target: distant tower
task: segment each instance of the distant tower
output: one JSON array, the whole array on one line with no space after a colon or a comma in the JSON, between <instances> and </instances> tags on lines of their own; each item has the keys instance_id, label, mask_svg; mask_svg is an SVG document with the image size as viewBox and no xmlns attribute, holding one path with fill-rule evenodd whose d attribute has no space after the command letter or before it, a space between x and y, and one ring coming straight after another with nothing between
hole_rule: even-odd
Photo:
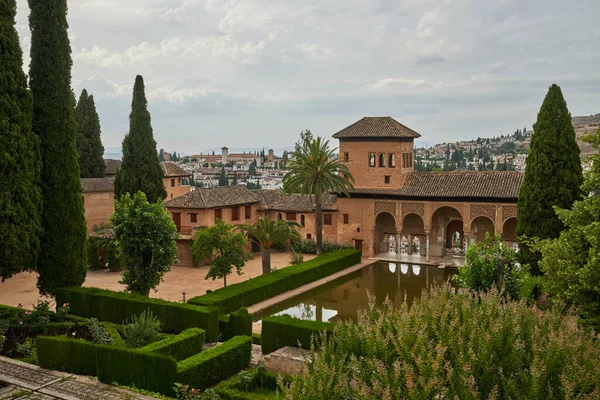
<instances>
[{"instance_id":1,"label":"distant tower","mask_svg":"<svg viewBox=\"0 0 600 400\"><path fill-rule=\"evenodd\" d=\"M223 152L221 153L222 159L222 164L226 164L228 159L228 148L226 147L222 147L221 151Z\"/></svg>"},{"instance_id":2,"label":"distant tower","mask_svg":"<svg viewBox=\"0 0 600 400\"><path fill-rule=\"evenodd\" d=\"M269 149L268 152L267 162L271 162L275 160L274 150L273 149Z\"/></svg>"}]
</instances>

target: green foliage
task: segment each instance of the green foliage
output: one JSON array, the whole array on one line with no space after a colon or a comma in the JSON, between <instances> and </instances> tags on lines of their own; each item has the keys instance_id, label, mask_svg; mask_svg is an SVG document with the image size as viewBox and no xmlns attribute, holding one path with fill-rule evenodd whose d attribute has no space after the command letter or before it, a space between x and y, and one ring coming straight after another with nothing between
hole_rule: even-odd
<instances>
[{"instance_id":1,"label":"green foliage","mask_svg":"<svg viewBox=\"0 0 600 400\"><path fill-rule=\"evenodd\" d=\"M218 312L216 308L210 307L201 307L190 304L184 304L156 299L151 299L140 295L109 291L95 288L62 288L57 291L56 298L58 304L69 303L72 314L88 317L94 317L100 320L120 324L125 319L134 314L138 315L148 309L162 322L164 330L179 332L189 328L199 327L206 331L207 340L214 342L218 337Z\"/></svg>"},{"instance_id":2,"label":"green foliage","mask_svg":"<svg viewBox=\"0 0 600 400\"><path fill-rule=\"evenodd\" d=\"M107 331L105 327L99 323L99 321L95 318L88 318L86 324L86 326L90 333L92 337L92 342L98 344L111 344L113 340L111 336Z\"/></svg>"},{"instance_id":3,"label":"green foliage","mask_svg":"<svg viewBox=\"0 0 600 400\"><path fill-rule=\"evenodd\" d=\"M16 0L7 0L0 3L0 168L2 175L0 189L0 278L1 282L24 270L34 270L40 250L42 199L40 180L41 160L39 138L32 130L33 102L31 93L27 87L27 78L23 70L22 53L17 32L15 28Z\"/></svg>"},{"instance_id":4,"label":"green foliage","mask_svg":"<svg viewBox=\"0 0 600 400\"><path fill-rule=\"evenodd\" d=\"M208 294L190 299L188 303L197 305L214 306L218 308L221 313L230 313L243 307L247 307L303 285L317 280L336 272L361 262L361 252L354 250L343 250L320 256L304 263L291 266L224 288L220 289Z\"/></svg>"},{"instance_id":5,"label":"green foliage","mask_svg":"<svg viewBox=\"0 0 600 400\"><path fill-rule=\"evenodd\" d=\"M570 209L574 201L580 200L582 196L581 185L583 181L580 154L570 114L560 88L552 84L539 112L531 140L531 150L527 158L524 180L519 193L517 224L517 234L520 239L520 256L523 263L530 265L532 273L537 276L540 272L538 262L541 257L540 253L532 250L523 238L553 239L558 237L564 226L552 207L557 206L564 209Z\"/></svg>"},{"instance_id":6,"label":"green foliage","mask_svg":"<svg viewBox=\"0 0 600 400\"><path fill-rule=\"evenodd\" d=\"M138 348L146 346L162 339L161 330L161 322L149 309L142 312L138 318L137 315L132 315L130 320L124 321L121 330L122 336L128 348Z\"/></svg>"},{"instance_id":7,"label":"green foliage","mask_svg":"<svg viewBox=\"0 0 600 400\"><path fill-rule=\"evenodd\" d=\"M503 242L498 233L492 239L487 232L484 241L469 246L466 253L466 261L464 266L459 269L455 278L461 286L477 292L482 291L488 291L494 287L499 287L505 297L515 300L519 299L521 295L521 289L529 275L526 268L517 263L517 253Z\"/></svg>"},{"instance_id":8,"label":"green foliage","mask_svg":"<svg viewBox=\"0 0 600 400\"><path fill-rule=\"evenodd\" d=\"M41 249L38 261L38 287L42 294L53 294L57 287L81 285L85 279L86 269L85 239L86 229L75 143L75 120L73 116L73 94L71 90L71 48L68 35L67 10L67 0L29 0L29 24L31 31L31 60L29 73L31 92L33 96L33 131L39 136L42 165L41 174L41 185L44 202L44 211L42 215L42 227L44 231L41 241Z\"/></svg>"},{"instance_id":9,"label":"green foliage","mask_svg":"<svg viewBox=\"0 0 600 400\"><path fill-rule=\"evenodd\" d=\"M121 167L118 171L115 181L115 197L118 201L126 193L133 195L139 191L143 192L151 203L155 203L160 199L166 199L166 190L163 184L163 173L156 149L156 143L153 136L150 113L148 111L143 78L137 75L134 85L132 103L132 110L130 114L130 128L123 141L122 146L123 154Z\"/></svg>"},{"instance_id":10,"label":"green foliage","mask_svg":"<svg viewBox=\"0 0 600 400\"><path fill-rule=\"evenodd\" d=\"M360 312L357 321L337 322L330 336L321 336L312 349L306 374L296 376L290 385L281 385L285 399L372 399L376 398L399 399L539 399L600 398L600 347L594 339L578 328L574 315L566 315L555 309L546 312L530 307L524 302L507 301L499 292L492 290L475 297L469 293L453 294L448 286L433 288L410 306L397 309L389 302L379 309L372 302L370 308Z\"/></svg>"},{"instance_id":11,"label":"green foliage","mask_svg":"<svg viewBox=\"0 0 600 400\"><path fill-rule=\"evenodd\" d=\"M252 314L250 314L246 308L241 308L241 309L228 315L223 315L219 317L219 323L220 341L228 340L235 336L252 336Z\"/></svg>"},{"instance_id":12,"label":"green foliage","mask_svg":"<svg viewBox=\"0 0 600 400\"><path fill-rule=\"evenodd\" d=\"M314 140L310 131L301 133L301 139L296 145L293 159L288 166L288 171L283 180L283 187L285 192L310 194L314 196L315 202L316 226L316 240L317 254L323 254L322 237L323 218L322 207L323 196L331 192L348 195L349 191L353 189L354 179L346 165L335 155L337 149L329 149L329 142L319 137Z\"/></svg>"},{"instance_id":13,"label":"green foliage","mask_svg":"<svg viewBox=\"0 0 600 400\"><path fill-rule=\"evenodd\" d=\"M304 258L303 254L299 253L295 251L292 251L292 253L290 257L290 265L295 265L304 262Z\"/></svg>"},{"instance_id":14,"label":"green foliage","mask_svg":"<svg viewBox=\"0 0 600 400\"><path fill-rule=\"evenodd\" d=\"M173 395L173 386L175 381L177 365L175 359L158 354L111 346L97 345L97 372L98 380L104 383L110 384L117 383L122 385L133 386L167 395Z\"/></svg>"},{"instance_id":15,"label":"green foliage","mask_svg":"<svg viewBox=\"0 0 600 400\"><path fill-rule=\"evenodd\" d=\"M578 307L582 321L585 325L600 330L600 244L597 240L600 236L600 197L596 194L600 184L600 156L594 155L592 159L591 170L587 173L583 187L585 191L594 194L574 203L571 210L556 208L557 216L565 227L558 238L542 241L539 245L534 247L542 253L542 259L539 264L545 275L543 281L544 287L550 297L563 301L570 305ZM600 149L600 128L596 133L585 138L596 149Z\"/></svg>"},{"instance_id":16,"label":"green foliage","mask_svg":"<svg viewBox=\"0 0 600 400\"><path fill-rule=\"evenodd\" d=\"M97 345L83 340L69 338L65 336L38 336L36 340L36 346L38 354L39 364L42 368L69 372L82 375L97 376L96 353Z\"/></svg>"},{"instance_id":17,"label":"green foliage","mask_svg":"<svg viewBox=\"0 0 600 400\"><path fill-rule=\"evenodd\" d=\"M114 236L114 229L109 225L102 224L100 227L96 226L94 228L94 234L87 236L87 257L90 270L108 269L110 271L121 271L121 265L117 256L116 239Z\"/></svg>"},{"instance_id":18,"label":"green foliage","mask_svg":"<svg viewBox=\"0 0 600 400\"><path fill-rule=\"evenodd\" d=\"M226 171L224 166L222 166L219 178L218 186L229 186L229 183Z\"/></svg>"},{"instance_id":19,"label":"green foliage","mask_svg":"<svg viewBox=\"0 0 600 400\"><path fill-rule=\"evenodd\" d=\"M205 334L204 330L197 328L190 328L177 335L171 335L157 342L153 343L141 348L140 350L172 357L178 361L185 359L201 352L205 341Z\"/></svg>"},{"instance_id":20,"label":"green foliage","mask_svg":"<svg viewBox=\"0 0 600 400\"><path fill-rule=\"evenodd\" d=\"M176 381L188 384L197 389L203 390L214 385L247 367L251 358L251 353L252 339L247 336L237 336L219 345L182 361L177 364L177 377Z\"/></svg>"},{"instance_id":21,"label":"green foliage","mask_svg":"<svg viewBox=\"0 0 600 400\"><path fill-rule=\"evenodd\" d=\"M293 243L293 250L298 253L307 254L316 254L316 242L312 239L305 239L304 241ZM323 244L323 253L325 254L334 252L340 250L349 249L353 249L355 246L334 242L324 241Z\"/></svg>"},{"instance_id":22,"label":"green foliage","mask_svg":"<svg viewBox=\"0 0 600 400\"><path fill-rule=\"evenodd\" d=\"M253 160L250 164L249 166L248 175L250 178L257 175L257 165L256 160Z\"/></svg>"},{"instance_id":23,"label":"green foliage","mask_svg":"<svg viewBox=\"0 0 600 400\"><path fill-rule=\"evenodd\" d=\"M205 279L224 279L224 286L226 286L226 277L232 273L233 266L235 267L238 275L242 274L241 269L245 264L248 256L245 250L246 240L243 234L236 232L234 227L218 219L216 224L212 226L198 230L194 239L192 246L192 253L195 264L200 264L206 260L210 260L209 269Z\"/></svg>"},{"instance_id":24,"label":"green foliage","mask_svg":"<svg viewBox=\"0 0 600 400\"><path fill-rule=\"evenodd\" d=\"M84 282L87 270L85 246L86 230L76 146L76 126L73 114L74 99L71 87L71 51L68 34L67 11L67 0L29 0L31 39L30 87L33 95L33 131L39 136L42 165L41 174L41 184L44 208L42 215L42 223L43 233L37 266L38 274L38 288L42 294L53 294L57 288L67 286L78 286Z\"/></svg>"},{"instance_id":25,"label":"green foliage","mask_svg":"<svg viewBox=\"0 0 600 400\"><path fill-rule=\"evenodd\" d=\"M104 150L101 140L101 134L100 123L93 97L94 96L88 94L84 88L81 95L74 112L77 130L76 141L79 159L80 174L82 178L99 178L104 177L105 165L103 158Z\"/></svg>"},{"instance_id":26,"label":"green foliage","mask_svg":"<svg viewBox=\"0 0 600 400\"><path fill-rule=\"evenodd\" d=\"M301 241L301 236L298 230L300 224L295 221L282 220L270 220L266 217L260 217L258 221L252 225L242 225L238 228L243 231L247 236L251 237L253 242L261 248L262 266L263 275L271 272L270 253L270 249L275 246L284 247L284 248Z\"/></svg>"},{"instance_id":27,"label":"green foliage","mask_svg":"<svg viewBox=\"0 0 600 400\"><path fill-rule=\"evenodd\" d=\"M323 332L330 332L333 328L333 324L326 322L301 320L287 315L275 316L265 317L262 321L261 342L261 346L263 354L268 354L280 348L287 346L310 348L312 336L317 336Z\"/></svg>"},{"instance_id":28,"label":"green foliage","mask_svg":"<svg viewBox=\"0 0 600 400\"><path fill-rule=\"evenodd\" d=\"M155 289L160 283L164 274L169 271L177 253L176 240L179 236L176 226L160 202L152 203L148 202L143 192L137 192L132 198L128 193L115 203L115 212L111 217L111 222L115 228L117 255L124 269L121 283L126 285L128 291L148 296L151 289Z\"/></svg>"},{"instance_id":29,"label":"green foliage","mask_svg":"<svg viewBox=\"0 0 600 400\"><path fill-rule=\"evenodd\" d=\"M281 398L278 394L278 376L273 373L261 370L260 366L263 365L261 359L256 369L243 371L234 377L215 386L215 389L223 399L232 400L264 400ZM287 376L281 378L282 382L290 383L291 379Z\"/></svg>"}]
</instances>

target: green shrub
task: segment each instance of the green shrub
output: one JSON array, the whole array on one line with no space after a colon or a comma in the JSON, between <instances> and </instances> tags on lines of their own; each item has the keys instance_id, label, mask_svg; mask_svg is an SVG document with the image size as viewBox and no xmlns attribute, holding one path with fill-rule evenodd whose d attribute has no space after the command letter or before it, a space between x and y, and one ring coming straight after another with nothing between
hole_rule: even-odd
<instances>
[{"instance_id":1,"label":"green shrub","mask_svg":"<svg viewBox=\"0 0 600 400\"><path fill-rule=\"evenodd\" d=\"M205 330L207 340L214 343L218 338L218 310L212 307L200 307L190 304L184 304L149 298L140 295L109 291L96 288L73 287L57 289L56 294L57 304L68 303L73 314L88 317L94 317L100 320L120 324L124 320L132 315L138 315L147 309L151 310L163 324L163 329L169 331L180 332L188 328L198 327Z\"/></svg>"},{"instance_id":2,"label":"green shrub","mask_svg":"<svg viewBox=\"0 0 600 400\"><path fill-rule=\"evenodd\" d=\"M310 321L294 318L288 315L276 316L265 317L262 321L261 346L263 354L267 354L285 346L300 347L306 349L310 348L312 337L326 331L330 332L333 328L333 324L326 322Z\"/></svg>"},{"instance_id":3,"label":"green shrub","mask_svg":"<svg viewBox=\"0 0 600 400\"><path fill-rule=\"evenodd\" d=\"M205 341L205 333L202 329L196 328L190 328L177 335L170 336L164 339L141 348L140 351L144 351L174 357L178 362L201 352Z\"/></svg>"},{"instance_id":4,"label":"green shrub","mask_svg":"<svg viewBox=\"0 0 600 400\"><path fill-rule=\"evenodd\" d=\"M564 314L558 309L543 312L527 305L525 301L509 301L495 289L474 296L470 293L452 293L450 286L443 286L424 293L409 307L395 308L391 301L378 308L372 301L369 309L359 313L357 321L347 321L336 324L331 335L322 337L311 351L306 374L297 375L289 386L282 384L283 398L322 399L378 398L399 399L533 399L600 398L600 348L597 339L578 327L575 313Z\"/></svg>"},{"instance_id":5,"label":"green shrub","mask_svg":"<svg viewBox=\"0 0 600 400\"><path fill-rule=\"evenodd\" d=\"M101 322L101 325L105 328L106 332L110 335L112 341L111 344L117 347L127 347L127 346L119 331L120 325L115 324L107 322Z\"/></svg>"},{"instance_id":6,"label":"green shrub","mask_svg":"<svg viewBox=\"0 0 600 400\"><path fill-rule=\"evenodd\" d=\"M121 271L121 265L117 257L116 239L112 230L104 231L96 232L94 236L87 236L86 246L88 265L91 270L107 269L110 271ZM105 233L111 233L108 235Z\"/></svg>"},{"instance_id":7,"label":"green shrub","mask_svg":"<svg viewBox=\"0 0 600 400\"><path fill-rule=\"evenodd\" d=\"M304 263L294 265L236 284L225 287L208 294L190 299L189 304L205 306L216 306L222 314L228 314L243 307L247 307L319 279L361 262L361 253L356 250L341 250L334 253L322 255Z\"/></svg>"},{"instance_id":8,"label":"green shrub","mask_svg":"<svg viewBox=\"0 0 600 400\"><path fill-rule=\"evenodd\" d=\"M277 395L278 385L277 381L278 377L276 373L268 372L260 373L258 369L247 371L243 371L231 378L218 384L215 389L222 399L229 400L265 400L281 398ZM282 381L287 383L291 382L290 377L282 377ZM247 382L242 382L245 375Z\"/></svg>"},{"instance_id":9,"label":"green shrub","mask_svg":"<svg viewBox=\"0 0 600 400\"><path fill-rule=\"evenodd\" d=\"M220 340L223 341L228 340L235 336L252 336L252 314L249 314L246 308L241 308L241 309L228 315L223 315L219 317L219 322Z\"/></svg>"},{"instance_id":10,"label":"green shrub","mask_svg":"<svg viewBox=\"0 0 600 400\"><path fill-rule=\"evenodd\" d=\"M290 257L290 265L295 265L304 262L304 256L300 253L293 251Z\"/></svg>"},{"instance_id":11,"label":"green shrub","mask_svg":"<svg viewBox=\"0 0 600 400\"><path fill-rule=\"evenodd\" d=\"M96 318L89 318L86 323L86 326L90 333L92 337L92 342L99 344L111 344L113 340L111 336L107 331L105 326L101 325Z\"/></svg>"},{"instance_id":12,"label":"green shrub","mask_svg":"<svg viewBox=\"0 0 600 400\"><path fill-rule=\"evenodd\" d=\"M253 344L257 345L261 345L262 341L261 334L257 333L252 333Z\"/></svg>"},{"instance_id":13,"label":"green shrub","mask_svg":"<svg viewBox=\"0 0 600 400\"><path fill-rule=\"evenodd\" d=\"M306 239L299 242L295 242L292 247L295 253L310 254L316 254L316 242L312 239ZM331 253L339 250L354 249L354 246L349 244L341 244L336 242L332 242L324 241L323 244L323 248L324 254Z\"/></svg>"},{"instance_id":14,"label":"green shrub","mask_svg":"<svg viewBox=\"0 0 600 400\"><path fill-rule=\"evenodd\" d=\"M214 385L247 367L251 358L251 353L252 339L247 336L237 336L211 349L186 359L177 364L177 382L188 384L192 387L203 390Z\"/></svg>"},{"instance_id":15,"label":"green shrub","mask_svg":"<svg viewBox=\"0 0 600 400\"><path fill-rule=\"evenodd\" d=\"M173 394L173 387L176 380L177 363L174 358L158 354L137 350L101 345L97 345L97 374L99 381L109 384L117 383L121 385L131 386L163 394L169 396Z\"/></svg>"},{"instance_id":16,"label":"green shrub","mask_svg":"<svg viewBox=\"0 0 600 400\"><path fill-rule=\"evenodd\" d=\"M68 372L82 375L97 376L96 353L96 349L97 345L83 340L70 338L63 336L56 336L50 337L42 336L38 336L36 342L36 346L38 354L39 365L43 368Z\"/></svg>"},{"instance_id":17,"label":"green shrub","mask_svg":"<svg viewBox=\"0 0 600 400\"><path fill-rule=\"evenodd\" d=\"M157 317L149 310L146 310L141 313L139 317L132 315L130 321L124 321L121 331L122 336L128 348L138 348L143 347L160 340L162 337L160 333L161 327L161 323Z\"/></svg>"}]
</instances>

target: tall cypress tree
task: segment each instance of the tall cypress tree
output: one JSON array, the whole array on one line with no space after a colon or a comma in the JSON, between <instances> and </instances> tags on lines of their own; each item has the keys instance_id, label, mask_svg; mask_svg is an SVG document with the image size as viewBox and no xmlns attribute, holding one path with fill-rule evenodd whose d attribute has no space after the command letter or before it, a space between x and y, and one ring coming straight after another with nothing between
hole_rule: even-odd
<instances>
[{"instance_id":1,"label":"tall cypress tree","mask_svg":"<svg viewBox=\"0 0 600 400\"><path fill-rule=\"evenodd\" d=\"M163 173L161 168L151 125L151 118L148 110L143 78L138 75L134 84L132 104L132 111L130 115L130 131L125 137L122 144L123 156L121 168L118 170L115 182L115 196L118 200L126 193L133 195L139 191L144 192L149 202L156 202L159 198L166 199L166 192L163 182Z\"/></svg>"},{"instance_id":2,"label":"tall cypress tree","mask_svg":"<svg viewBox=\"0 0 600 400\"><path fill-rule=\"evenodd\" d=\"M40 249L42 198L40 185L40 172L41 168L39 140L32 130L33 101L31 93L28 89L26 76L22 68L23 62L19 39L15 26L16 0L0 0L0 170L2 174L0 188L0 279L4 280L23 270L34 270Z\"/></svg>"},{"instance_id":3,"label":"tall cypress tree","mask_svg":"<svg viewBox=\"0 0 600 400\"><path fill-rule=\"evenodd\" d=\"M524 180L519 195L518 205L517 236L522 237L545 239L558 237L563 228L563 224L558 218L553 208L555 206L566 209L570 209L574 201L582 198L581 186L583 182L579 147L576 142L576 136L572 125L571 116L559 86L554 84L550 88L538 114L531 141L531 150L527 158ZM520 243L522 262L529 264L534 274L541 273L537 265L541 255L531 250L527 243Z\"/></svg>"},{"instance_id":4,"label":"tall cypress tree","mask_svg":"<svg viewBox=\"0 0 600 400\"><path fill-rule=\"evenodd\" d=\"M38 262L38 287L43 294L53 294L56 288L67 286L78 286L84 282L87 269L85 242L86 238L86 227L81 190L80 176L76 146L76 125L73 112L73 95L71 87L71 49L68 35L67 10L66 0L28 0L30 10L31 50L30 85L33 96L33 130L39 136L42 162L41 184L44 206L42 217L42 226L44 230L41 242L41 251Z\"/></svg>"},{"instance_id":5,"label":"tall cypress tree","mask_svg":"<svg viewBox=\"0 0 600 400\"><path fill-rule=\"evenodd\" d=\"M228 177L226 172L224 166L222 166L218 184L220 186L228 186L229 184Z\"/></svg>"},{"instance_id":6,"label":"tall cypress tree","mask_svg":"<svg viewBox=\"0 0 600 400\"><path fill-rule=\"evenodd\" d=\"M99 178L104 176L105 168L105 164L103 159L104 149L101 140L101 131L100 124L93 97L84 89L83 90L74 112L77 128L77 149L79 157L80 174L82 178Z\"/></svg>"}]
</instances>

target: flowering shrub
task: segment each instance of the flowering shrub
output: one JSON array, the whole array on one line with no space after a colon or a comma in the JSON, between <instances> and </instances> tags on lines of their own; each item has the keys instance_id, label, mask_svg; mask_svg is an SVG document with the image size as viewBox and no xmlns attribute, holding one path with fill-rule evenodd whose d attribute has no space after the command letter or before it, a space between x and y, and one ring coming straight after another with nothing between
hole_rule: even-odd
<instances>
[{"instance_id":1,"label":"flowering shrub","mask_svg":"<svg viewBox=\"0 0 600 400\"><path fill-rule=\"evenodd\" d=\"M525 399L600 398L600 343L578 327L575 314L565 315L555 309L543 312L529 306L523 301L518 302L508 301L495 289L473 297L470 293L453 293L446 286L433 288L409 307L405 304L398 310L389 302L378 310L372 302L368 310L361 311L356 322L348 321L336 325L331 336L320 336L317 346L313 343L306 373L296 377L289 385L280 381L280 387L286 399Z\"/></svg>"}]
</instances>

